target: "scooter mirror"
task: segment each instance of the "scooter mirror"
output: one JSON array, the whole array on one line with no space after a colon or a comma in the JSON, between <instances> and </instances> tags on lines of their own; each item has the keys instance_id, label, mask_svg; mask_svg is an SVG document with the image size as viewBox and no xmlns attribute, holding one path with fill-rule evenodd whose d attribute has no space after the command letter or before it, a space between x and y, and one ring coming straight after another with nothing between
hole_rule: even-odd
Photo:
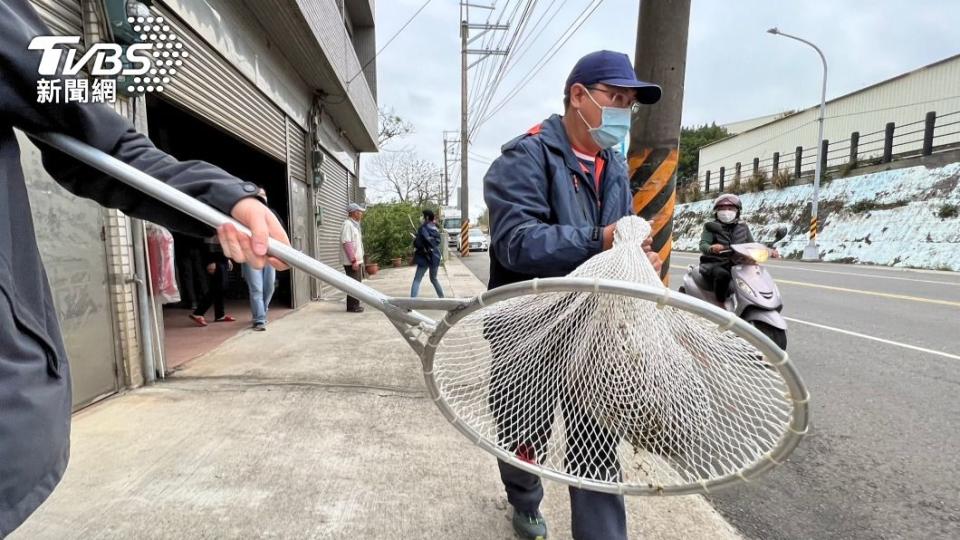
<instances>
[{"instance_id":1,"label":"scooter mirror","mask_svg":"<svg viewBox=\"0 0 960 540\"><path fill-rule=\"evenodd\" d=\"M788 230L786 227L782 226L776 229L775 233L774 242L777 242L787 236Z\"/></svg>"}]
</instances>

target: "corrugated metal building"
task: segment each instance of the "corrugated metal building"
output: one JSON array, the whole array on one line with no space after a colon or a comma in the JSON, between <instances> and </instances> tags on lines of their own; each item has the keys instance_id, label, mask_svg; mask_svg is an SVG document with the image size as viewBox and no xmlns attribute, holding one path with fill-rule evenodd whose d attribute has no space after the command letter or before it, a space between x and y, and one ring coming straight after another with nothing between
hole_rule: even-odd
<instances>
[{"instance_id":1,"label":"corrugated metal building","mask_svg":"<svg viewBox=\"0 0 960 540\"><path fill-rule=\"evenodd\" d=\"M204 159L267 188L272 207L282 215L294 246L337 267L337 236L348 203L363 193L357 176L360 152L376 151L377 119L375 61L362 69L360 58L371 59L375 50L373 0L153 0L153 15L163 16L190 55L163 93L118 100L115 107L161 148L182 159ZM142 224L119 213L73 197L44 173L37 150L23 137L23 162L31 195L31 200L38 239L51 283L73 367L75 405L79 407L126 386L138 386L143 380L144 334L163 336L162 320L147 328L139 314L157 307L139 305L133 276L137 270L134 243L143 242ZM82 36L86 46L103 39L107 14L102 0L32 0L55 34ZM319 287L299 271L284 273L285 303L295 309L319 294ZM163 356L162 345L154 353Z\"/></svg>"},{"instance_id":2,"label":"corrugated metal building","mask_svg":"<svg viewBox=\"0 0 960 540\"><path fill-rule=\"evenodd\" d=\"M824 138L830 141L828 166L844 163L848 158L843 147L848 147L852 132L859 132L859 159L881 155L885 127L890 121L896 124L894 150L897 154L920 150L925 114L930 111L936 111L935 145L939 146L960 143L960 131L956 122L960 121L960 55L956 55L826 102ZM744 178L752 172L754 158L759 158L761 171L771 173L773 153L779 153L779 169L794 168L795 149L801 146L802 171L813 170L816 158L818 104L794 114L762 124L701 148L699 155L698 178L703 188L709 170L711 180L710 191L716 190L720 168L724 167L727 183L733 177L737 162L741 164ZM743 128L754 120L730 124L736 128Z\"/></svg>"}]
</instances>

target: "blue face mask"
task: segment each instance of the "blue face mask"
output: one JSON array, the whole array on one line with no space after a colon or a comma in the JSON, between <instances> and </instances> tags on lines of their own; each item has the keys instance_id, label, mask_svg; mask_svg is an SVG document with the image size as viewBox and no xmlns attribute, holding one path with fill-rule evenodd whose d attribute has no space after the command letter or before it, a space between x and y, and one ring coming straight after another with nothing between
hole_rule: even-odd
<instances>
[{"instance_id":1,"label":"blue face mask","mask_svg":"<svg viewBox=\"0 0 960 540\"><path fill-rule=\"evenodd\" d=\"M596 127L590 126L581 113L577 111L581 118L589 129L589 133L596 144L603 149L609 148L623 141L630 132L631 120L631 110L627 108L604 107L599 105L587 91L587 94L596 106L601 109L602 116L600 126Z\"/></svg>"}]
</instances>

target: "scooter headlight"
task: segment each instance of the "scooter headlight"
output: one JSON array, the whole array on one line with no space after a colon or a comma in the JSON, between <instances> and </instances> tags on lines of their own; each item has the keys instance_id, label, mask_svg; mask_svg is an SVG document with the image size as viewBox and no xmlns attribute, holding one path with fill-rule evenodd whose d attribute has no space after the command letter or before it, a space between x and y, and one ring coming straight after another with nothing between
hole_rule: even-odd
<instances>
[{"instance_id":1,"label":"scooter headlight","mask_svg":"<svg viewBox=\"0 0 960 540\"><path fill-rule=\"evenodd\" d=\"M744 281L738 278L736 281L737 286L742 292L751 296L756 296L756 294L752 288Z\"/></svg>"},{"instance_id":2,"label":"scooter headlight","mask_svg":"<svg viewBox=\"0 0 960 540\"><path fill-rule=\"evenodd\" d=\"M765 249L752 249L754 250L749 250L750 256L754 261L758 263L762 263L766 262L769 258L769 250Z\"/></svg>"}]
</instances>

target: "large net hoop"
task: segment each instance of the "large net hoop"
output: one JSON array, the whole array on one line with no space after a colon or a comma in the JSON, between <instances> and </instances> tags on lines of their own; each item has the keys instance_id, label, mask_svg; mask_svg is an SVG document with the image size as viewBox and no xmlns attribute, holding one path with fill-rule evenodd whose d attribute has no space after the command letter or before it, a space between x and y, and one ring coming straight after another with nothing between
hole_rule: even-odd
<instances>
[{"instance_id":1,"label":"large net hoop","mask_svg":"<svg viewBox=\"0 0 960 540\"><path fill-rule=\"evenodd\" d=\"M592 258L568 276L510 285L485 293L465 309L448 314L428 342L424 358L427 385L444 414L469 438L510 464L565 483L599 491L630 494L683 494L707 491L760 474L788 457L807 427L807 392L784 352L751 325L722 310L665 288L640 247L650 231L648 223L632 216L619 221L613 248Z\"/></svg>"}]
</instances>

